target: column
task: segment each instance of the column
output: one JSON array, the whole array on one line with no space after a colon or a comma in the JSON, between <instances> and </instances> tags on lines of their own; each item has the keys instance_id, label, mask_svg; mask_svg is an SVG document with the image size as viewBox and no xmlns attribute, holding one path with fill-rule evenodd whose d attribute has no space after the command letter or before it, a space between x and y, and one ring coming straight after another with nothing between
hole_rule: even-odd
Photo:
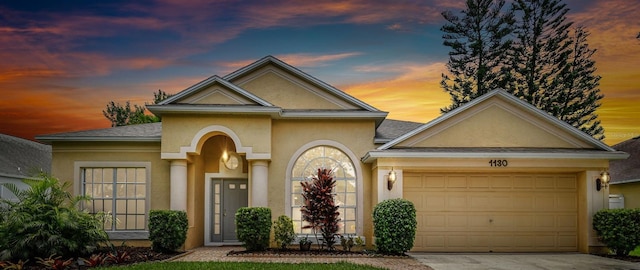
<instances>
[{"instance_id":1,"label":"column","mask_svg":"<svg viewBox=\"0 0 640 270\"><path fill-rule=\"evenodd\" d=\"M187 205L187 160L172 160L170 167L170 209L175 210L186 211Z\"/></svg>"},{"instance_id":2,"label":"column","mask_svg":"<svg viewBox=\"0 0 640 270\"><path fill-rule=\"evenodd\" d=\"M255 206L268 207L268 161L262 160L255 160L251 162L251 198L252 206L257 207Z\"/></svg>"}]
</instances>

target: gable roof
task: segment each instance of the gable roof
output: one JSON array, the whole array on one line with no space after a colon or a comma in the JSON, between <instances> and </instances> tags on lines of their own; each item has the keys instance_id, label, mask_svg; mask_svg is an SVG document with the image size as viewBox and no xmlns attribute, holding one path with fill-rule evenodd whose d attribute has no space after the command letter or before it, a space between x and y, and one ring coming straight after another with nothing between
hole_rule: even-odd
<instances>
[{"instance_id":1,"label":"gable roof","mask_svg":"<svg viewBox=\"0 0 640 270\"><path fill-rule=\"evenodd\" d=\"M342 91L295 68L272 56L267 56L259 60L235 71L223 77L212 76L186 89L158 104L146 106L150 111L158 115L169 113L225 114L250 114L269 115L274 118L316 118L375 119L378 126L388 113L379 110L370 105L351 96ZM323 99L329 97L337 104L350 104L341 108L319 109L304 109L281 108L247 90L235 83L245 77L251 75L260 69L269 65L273 66L279 70L283 70L288 76L292 76L312 86L324 95ZM189 97L193 97L215 85L219 85L230 91L229 95L237 95L243 99L251 101L251 103L225 104L196 104L189 101Z\"/></svg>"},{"instance_id":2,"label":"gable roof","mask_svg":"<svg viewBox=\"0 0 640 270\"><path fill-rule=\"evenodd\" d=\"M270 64L278 67L320 88L364 110L374 112L379 112L379 110L372 106L360 100L355 98L340 90L312 76L284 62L273 56L269 55L257 61L233 72L225 76L224 79L228 81L232 81L236 80L261 68Z\"/></svg>"},{"instance_id":3,"label":"gable roof","mask_svg":"<svg viewBox=\"0 0 640 270\"><path fill-rule=\"evenodd\" d=\"M613 148L617 150L626 152L630 155L627 159L621 160L615 160L610 162L609 172L611 177L611 184L618 184L636 182L640 182L640 136L615 144Z\"/></svg>"},{"instance_id":4,"label":"gable roof","mask_svg":"<svg viewBox=\"0 0 640 270\"><path fill-rule=\"evenodd\" d=\"M52 151L50 146L27 140L3 134L0 134L0 158L0 176L16 178L22 178L34 176L33 174L40 171L48 173L51 171L51 167Z\"/></svg>"},{"instance_id":5,"label":"gable roof","mask_svg":"<svg viewBox=\"0 0 640 270\"><path fill-rule=\"evenodd\" d=\"M379 157L412 157L416 158L431 157L471 158L488 156L518 158L565 158L588 159L625 159L627 154L616 150L576 128L560 120L501 89L496 89L468 103L402 135L369 152L362 158L363 162L370 162ZM535 130L547 137L538 138L536 143L530 143L529 139L514 137L510 134L498 134L503 141L494 142L489 139L479 137L477 141L468 136L478 136L478 134L461 133L456 127L470 127L485 134L494 134L493 128L500 128L502 132L509 131L510 126L506 124L490 122L496 125L485 126L479 125L473 120L479 120L478 117L492 118L495 112L499 112L503 115L508 115L507 120L525 123L531 130ZM456 145L444 143L440 144L440 139L447 135L454 135L465 139L465 143L456 139ZM546 138L552 138L556 140L555 144L547 143ZM508 140L519 140L518 144Z\"/></svg>"}]
</instances>

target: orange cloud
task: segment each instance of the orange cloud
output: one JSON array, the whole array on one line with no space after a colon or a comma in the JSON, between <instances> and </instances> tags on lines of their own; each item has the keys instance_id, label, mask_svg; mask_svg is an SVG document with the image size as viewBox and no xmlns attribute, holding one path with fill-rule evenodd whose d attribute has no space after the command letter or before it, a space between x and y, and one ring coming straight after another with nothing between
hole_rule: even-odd
<instances>
[{"instance_id":1,"label":"orange cloud","mask_svg":"<svg viewBox=\"0 0 640 270\"><path fill-rule=\"evenodd\" d=\"M439 85L442 73L445 69L444 63L437 62L428 64L414 63L396 63L388 65L362 66L355 68L360 72L394 71L399 73L396 77L351 85L342 85L341 89L357 98L362 100L383 111L390 112L388 118L392 119L405 120L425 123L441 115L439 109L449 104L449 96L443 92Z\"/></svg>"}]
</instances>

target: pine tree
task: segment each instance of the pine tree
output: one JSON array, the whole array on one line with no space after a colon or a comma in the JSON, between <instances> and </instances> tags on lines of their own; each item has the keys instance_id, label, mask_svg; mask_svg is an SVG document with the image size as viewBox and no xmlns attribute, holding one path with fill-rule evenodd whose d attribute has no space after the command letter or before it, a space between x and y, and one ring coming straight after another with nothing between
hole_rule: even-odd
<instances>
[{"instance_id":1,"label":"pine tree","mask_svg":"<svg viewBox=\"0 0 640 270\"><path fill-rule=\"evenodd\" d=\"M562 91L553 97L553 106L550 111L551 114L579 129L599 140L604 139L604 130L599 121L598 116L595 112L600 105L600 101L604 96L600 93L599 84L600 76L596 75L595 61L591 59L596 50L589 48L587 41L589 34L583 27L578 27L574 29L572 38L573 42L572 51L569 57L567 64L562 72Z\"/></svg>"},{"instance_id":2,"label":"pine tree","mask_svg":"<svg viewBox=\"0 0 640 270\"><path fill-rule=\"evenodd\" d=\"M512 12L503 13L502 10L505 5L505 0L466 0L466 10L460 11L461 17L450 11L446 11L441 14L449 22L440 29L444 32L444 45L451 48L447 69L451 76L443 74L441 84L445 92L449 93L452 101L451 105L441 109L443 113L454 109L465 103L494 89L504 87L510 73L504 68L509 67L503 63L505 53L512 43L508 38L512 31L514 20Z\"/></svg>"},{"instance_id":3,"label":"pine tree","mask_svg":"<svg viewBox=\"0 0 640 270\"><path fill-rule=\"evenodd\" d=\"M515 26L515 37L511 60L515 79L509 89L513 94L525 100L538 108L548 112L552 110L553 102L552 97L562 91L563 84L561 78L571 52L571 40L569 36L569 29L573 22L566 22L566 13L570 10L558 0L516 0L513 4L513 9L519 19Z\"/></svg>"},{"instance_id":4,"label":"pine tree","mask_svg":"<svg viewBox=\"0 0 640 270\"><path fill-rule=\"evenodd\" d=\"M514 79L507 88L510 92L546 112L600 140L604 138L604 131L595 112L600 105L599 101L604 97L598 88L600 77L595 74L595 63L591 58L595 50L590 49L586 41L588 34L583 28L576 28L573 36L569 35L573 22L567 21L566 15L569 10L566 5L559 0L516 0L513 4L513 9L518 19L514 32L516 37L512 46L510 61Z\"/></svg>"}]
</instances>

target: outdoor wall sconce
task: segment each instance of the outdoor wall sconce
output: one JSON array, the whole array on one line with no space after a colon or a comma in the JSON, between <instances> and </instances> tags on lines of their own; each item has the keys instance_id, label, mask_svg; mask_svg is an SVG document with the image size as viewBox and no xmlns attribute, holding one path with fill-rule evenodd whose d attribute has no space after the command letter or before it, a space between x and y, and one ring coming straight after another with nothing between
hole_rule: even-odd
<instances>
[{"instance_id":1,"label":"outdoor wall sconce","mask_svg":"<svg viewBox=\"0 0 640 270\"><path fill-rule=\"evenodd\" d=\"M392 190L393 186L397 179L397 177L396 173L393 169L388 173L387 178L388 190Z\"/></svg>"},{"instance_id":2,"label":"outdoor wall sconce","mask_svg":"<svg viewBox=\"0 0 640 270\"><path fill-rule=\"evenodd\" d=\"M604 188L607 188L609 183L610 177L609 173L607 171L603 171L602 173L601 171L600 177L596 179L596 187L597 191L599 191Z\"/></svg>"}]
</instances>

